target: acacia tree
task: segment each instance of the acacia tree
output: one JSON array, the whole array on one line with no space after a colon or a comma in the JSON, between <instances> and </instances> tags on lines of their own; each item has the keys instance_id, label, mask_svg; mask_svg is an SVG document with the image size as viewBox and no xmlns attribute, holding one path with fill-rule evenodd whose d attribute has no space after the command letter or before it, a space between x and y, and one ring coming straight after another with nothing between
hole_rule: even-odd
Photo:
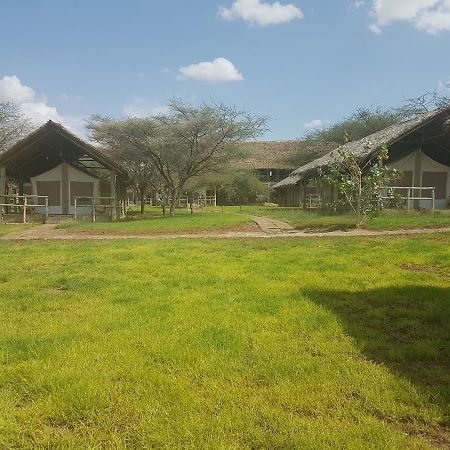
<instances>
[{"instance_id":1,"label":"acacia tree","mask_svg":"<svg viewBox=\"0 0 450 450\"><path fill-rule=\"evenodd\" d=\"M130 184L137 193L140 201L140 212L144 215L146 199L151 190L159 187L160 178L152 159L141 147L136 145L123 134L120 129L112 119L103 117L98 115L93 115L89 120L87 126L90 139L102 145L104 152L124 168L127 172Z\"/></svg>"},{"instance_id":2,"label":"acacia tree","mask_svg":"<svg viewBox=\"0 0 450 450\"><path fill-rule=\"evenodd\" d=\"M352 209L356 216L356 226L359 227L363 224L364 217L368 215L374 215L379 211L381 203L380 195L379 191L381 187L386 186L393 180L399 178L400 174L398 170L389 168L384 164L388 158L388 149L384 146L376 154L362 162L360 157L355 154L344 147L337 150L337 157L333 163L329 164L324 173L320 174L322 179L332 185L337 186L339 192L344 198L345 203ZM370 151L371 143L365 143L366 150Z\"/></svg>"},{"instance_id":3,"label":"acacia tree","mask_svg":"<svg viewBox=\"0 0 450 450\"><path fill-rule=\"evenodd\" d=\"M7 149L19 140L27 135L32 129L32 127L30 119L20 112L19 106L9 102L0 102L0 153Z\"/></svg>"},{"instance_id":4,"label":"acacia tree","mask_svg":"<svg viewBox=\"0 0 450 450\"><path fill-rule=\"evenodd\" d=\"M180 196L186 184L191 178L222 169L226 164L240 155L238 148L235 143L257 137L266 130L267 118L221 104L217 105L203 104L197 107L189 105L177 100L171 100L167 114L145 118L131 118L124 120L105 119L97 116L91 119L90 129L94 131L96 141L106 143L111 140L115 140L125 146L138 149L151 160L170 195L170 215L173 216Z\"/></svg>"}]
</instances>

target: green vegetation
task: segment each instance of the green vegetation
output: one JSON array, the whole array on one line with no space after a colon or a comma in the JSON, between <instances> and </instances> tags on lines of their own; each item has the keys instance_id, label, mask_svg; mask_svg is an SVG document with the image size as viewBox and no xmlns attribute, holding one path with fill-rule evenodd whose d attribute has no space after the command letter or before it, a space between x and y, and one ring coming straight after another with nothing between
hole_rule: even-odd
<instances>
[{"instance_id":1,"label":"green vegetation","mask_svg":"<svg viewBox=\"0 0 450 450\"><path fill-rule=\"evenodd\" d=\"M287 222L296 228L301 230L322 231L345 230L355 228L355 215L325 215L315 212L306 212L300 208L255 207L241 207L242 213L269 217ZM373 230L389 230L423 228L427 228L450 227L450 211L446 210L438 211L434 214L428 213L412 212L393 210L385 210L378 217L368 218L362 228ZM232 207L227 211L239 211L239 207Z\"/></svg>"},{"instance_id":2,"label":"green vegetation","mask_svg":"<svg viewBox=\"0 0 450 450\"><path fill-rule=\"evenodd\" d=\"M346 215L324 215L317 212L306 212L300 208L285 208L254 206L233 206L224 208L220 207L205 207L203 211L199 209L192 215L187 209L178 209L176 218L162 218L161 209L156 207L147 207L144 219L135 210L130 213L129 219L112 223L70 222L63 223L57 227L73 232L84 232L94 234L147 235L191 233L198 233L212 231L226 231L257 230L251 222L253 216L264 216L284 221L301 230L324 232L340 230L349 230L355 228L355 216L350 214ZM377 217L367 219L362 228L370 230L387 230L450 227L450 211L437 211L434 215L427 213L386 210Z\"/></svg>"},{"instance_id":3,"label":"green vegetation","mask_svg":"<svg viewBox=\"0 0 450 450\"><path fill-rule=\"evenodd\" d=\"M3 264L0 276L0 448L181 448L422 449L449 445L450 358L450 234L417 237L353 239L264 240L158 241L51 243L0 243Z\"/></svg>"},{"instance_id":4,"label":"green vegetation","mask_svg":"<svg viewBox=\"0 0 450 450\"><path fill-rule=\"evenodd\" d=\"M21 231L31 227L32 226L34 225L29 224L25 225L7 224L0 224L0 237L6 235L10 233Z\"/></svg>"},{"instance_id":5,"label":"green vegetation","mask_svg":"<svg viewBox=\"0 0 450 450\"><path fill-rule=\"evenodd\" d=\"M131 235L143 235L188 233L195 233L209 231L236 231L248 229L253 229L250 215L229 214L225 214L218 212L205 212L197 211L194 215L185 209L177 209L177 215L173 217L162 218L161 212L161 208L147 208L147 212L144 218L135 217L127 220L103 223L81 222L70 221L62 224L58 227L72 232L77 231L93 233L99 233Z\"/></svg>"}]
</instances>

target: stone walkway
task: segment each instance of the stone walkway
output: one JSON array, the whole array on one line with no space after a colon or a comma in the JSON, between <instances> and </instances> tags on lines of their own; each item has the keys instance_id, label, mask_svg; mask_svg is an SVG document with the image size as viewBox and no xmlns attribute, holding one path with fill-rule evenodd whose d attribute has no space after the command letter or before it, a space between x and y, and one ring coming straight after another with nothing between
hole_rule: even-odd
<instances>
[{"instance_id":1,"label":"stone walkway","mask_svg":"<svg viewBox=\"0 0 450 450\"><path fill-rule=\"evenodd\" d=\"M263 232L273 234L277 234L289 232L296 232L295 228L288 223L266 217L254 217L253 221Z\"/></svg>"},{"instance_id":2,"label":"stone walkway","mask_svg":"<svg viewBox=\"0 0 450 450\"><path fill-rule=\"evenodd\" d=\"M271 220L256 220L261 218L254 218L255 222L260 227L261 231L226 231L174 234L136 235L122 235L90 234L86 232L71 232L56 228L57 224L48 224L36 226L22 231L8 234L0 238L0 240L9 241L47 241L51 240L62 241L99 240L97 241L112 240L125 240L129 239L154 240L187 239L231 239L266 238L300 238L323 237L360 237L383 236L393 236L427 234L450 232L450 227L444 228L414 229L407 230L377 231L362 229L353 229L349 231L317 232L307 232L295 229L289 225L282 222Z\"/></svg>"}]
</instances>

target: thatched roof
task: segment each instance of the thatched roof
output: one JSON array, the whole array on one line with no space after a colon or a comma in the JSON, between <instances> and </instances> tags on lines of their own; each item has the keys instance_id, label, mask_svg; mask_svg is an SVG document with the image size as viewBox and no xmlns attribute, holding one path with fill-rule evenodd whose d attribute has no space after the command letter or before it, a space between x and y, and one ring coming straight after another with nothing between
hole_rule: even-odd
<instances>
[{"instance_id":1,"label":"thatched roof","mask_svg":"<svg viewBox=\"0 0 450 450\"><path fill-rule=\"evenodd\" d=\"M233 164L236 168L244 170L273 169L294 169L295 165L290 162L299 152L299 141L291 140L289 141L264 141L246 142L238 144L243 155L240 160Z\"/></svg>"},{"instance_id":2,"label":"thatched roof","mask_svg":"<svg viewBox=\"0 0 450 450\"><path fill-rule=\"evenodd\" d=\"M429 123L439 116L444 117L450 113L450 106L420 115L411 120L394 125L359 140L350 142L341 146L325 155L310 162L293 171L289 176L274 186L276 188L282 188L294 185L303 180L312 178L318 175L319 170L324 168L338 159L341 150L349 151L360 158L362 161L366 160L379 152L382 147L389 147L408 135Z\"/></svg>"},{"instance_id":3,"label":"thatched roof","mask_svg":"<svg viewBox=\"0 0 450 450\"><path fill-rule=\"evenodd\" d=\"M53 149L57 152L62 142L66 142L70 143L71 151L75 157L86 155L104 167L114 171L121 177L126 178L127 175L124 169L111 159L92 145L84 141L61 125L50 120L0 155L0 166L4 166L9 170L27 170L34 172L47 169L48 152ZM40 162L46 166L41 168L38 163Z\"/></svg>"}]
</instances>

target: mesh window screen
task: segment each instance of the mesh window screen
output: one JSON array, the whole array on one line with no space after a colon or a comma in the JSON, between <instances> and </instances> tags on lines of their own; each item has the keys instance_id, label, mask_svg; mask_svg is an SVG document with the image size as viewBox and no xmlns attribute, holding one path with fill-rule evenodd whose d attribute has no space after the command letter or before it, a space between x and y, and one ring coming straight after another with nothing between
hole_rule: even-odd
<instances>
[{"instance_id":1,"label":"mesh window screen","mask_svg":"<svg viewBox=\"0 0 450 450\"><path fill-rule=\"evenodd\" d=\"M48 206L61 206L61 185L60 181L36 181L37 191L37 195L42 196L48 196Z\"/></svg>"},{"instance_id":2,"label":"mesh window screen","mask_svg":"<svg viewBox=\"0 0 450 450\"><path fill-rule=\"evenodd\" d=\"M435 187L435 193L436 199L446 199L447 174L447 172L427 172L423 171L422 174L422 186L427 187Z\"/></svg>"},{"instance_id":3,"label":"mesh window screen","mask_svg":"<svg viewBox=\"0 0 450 450\"><path fill-rule=\"evenodd\" d=\"M93 197L94 187L94 182L82 182L70 181L70 192L71 206L74 206L74 201L75 197ZM83 205L89 205L91 202L87 199L79 199L76 204Z\"/></svg>"}]
</instances>

